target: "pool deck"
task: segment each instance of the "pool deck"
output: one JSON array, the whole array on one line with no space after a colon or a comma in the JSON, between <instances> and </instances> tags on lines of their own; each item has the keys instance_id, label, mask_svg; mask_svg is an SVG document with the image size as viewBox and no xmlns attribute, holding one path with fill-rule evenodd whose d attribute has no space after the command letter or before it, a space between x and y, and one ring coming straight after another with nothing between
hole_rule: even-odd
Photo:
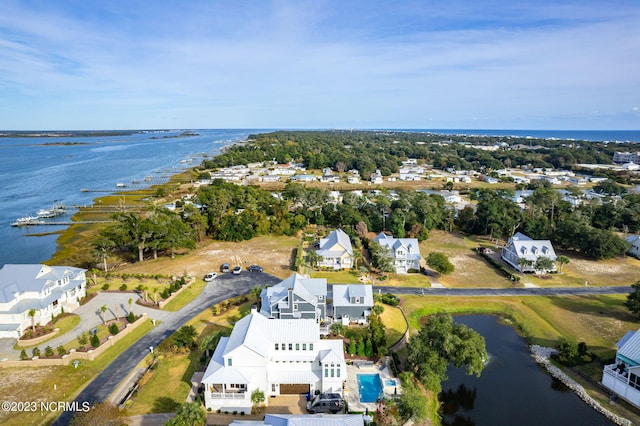
<instances>
[{"instance_id":1,"label":"pool deck","mask_svg":"<svg viewBox=\"0 0 640 426\"><path fill-rule=\"evenodd\" d=\"M399 379L393 377L387 366L389 361L386 359L375 364L361 361L356 361L352 364L347 366L348 377L346 383L346 387L343 398L347 401L349 412L364 412L367 410L370 412L375 412L377 408L376 402L370 403L364 403L360 402L360 398L357 377L358 374L379 374L382 380L382 388L385 399L392 399L395 393L400 394L402 391ZM395 379L397 386L385 386L385 379Z\"/></svg>"}]
</instances>

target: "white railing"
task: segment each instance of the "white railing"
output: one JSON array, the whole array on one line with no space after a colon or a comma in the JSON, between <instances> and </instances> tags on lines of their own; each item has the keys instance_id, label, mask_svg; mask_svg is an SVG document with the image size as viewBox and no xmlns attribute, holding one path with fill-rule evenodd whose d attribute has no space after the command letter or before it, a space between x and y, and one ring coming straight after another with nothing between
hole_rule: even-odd
<instances>
[{"instance_id":1,"label":"white railing","mask_svg":"<svg viewBox=\"0 0 640 426\"><path fill-rule=\"evenodd\" d=\"M248 394L244 393L228 393L216 392L212 392L211 395L211 399L249 399Z\"/></svg>"}]
</instances>

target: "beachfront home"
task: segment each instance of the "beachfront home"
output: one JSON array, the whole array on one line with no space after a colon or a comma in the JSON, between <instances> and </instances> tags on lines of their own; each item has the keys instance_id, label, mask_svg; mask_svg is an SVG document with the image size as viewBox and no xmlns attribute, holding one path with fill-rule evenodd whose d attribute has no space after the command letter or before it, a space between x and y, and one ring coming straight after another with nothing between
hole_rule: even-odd
<instances>
[{"instance_id":1,"label":"beachfront home","mask_svg":"<svg viewBox=\"0 0 640 426\"><path fill-rule=\"evenodd\" d=\"M319 325L314 319L271 319L253 310L250 314L236 323L229 337L222 337L202 378L205 405L208 410L236 411L248 414L252 409L251 394L257 390L264 392L265 404L269 404L270 397L285 394L312 394L317 391L342 394L343 383L347 380L347 373L342 340L328 339L320 339Z\"/></svg>"},{"instance_id":2,"label":"beachfront home","mask_svg":"<svg viewBox=\"0 0 640 426\"><path fill-rule=\"evenodd\" d=\"M636 407L640 409L640 330L634 332L629 330L622 339L616 343L617 349L615 363L604 366L602 380L602 384L607 388Z\"/></svg>"},{"instance_id":3,"label":"beachfront home","mask_svg":"<svg viewBox=\"0 0 640 426\"><path fill-rule=\"evenodd\" d=\"M507 245L502 249L501 258L519 272L535 272L540 270L536 265L539 259L544 257L549 259L554 263L556 259L556 255L553 246L549 240L534 240L522 233L518 232L509 239ZM547 272L556 270L555 263Z\"/></svg>"},{"instance_id":4,"label":"beachfront home","mask_svg":"<svg viewBox=\"0 0 640 426\"><path fill-rule=\"evenodd\" d=\"M333 316L336 320L340 319L346 325L352 322L366 323L368 317L374 304L372 285L354 284L345 285L333 284Z\"/></svg>"},{"instance_id":5,"label":"beachfront home","mask_svg":"<svg viewBox=\"0 0 640 426\"><path fill-rule=\"evenodd\" d=\"M389 251L393 259L393 265L396 273L402 274L407 273L411 270L420 271L420 261L422 258L420 254L418 240L415 238L395 238L382 232L374 238L374 242L376 242Z\"/></svg>"},{"instance_id":6,"label":"beachfront home","mask_svg":"<svg viewBox=\"0 0 640 426\"><path fill-rule=\"evenodd\" d=\"M340 229L333 231L326 237L320 239L319 247L316 253L318 257L317 264L318 268L330 268L336 270L352 268L354 264L354 254L349 236Z\"/></svg>"},{"instance_id":7,"label":"beachfront home","mask_svg":"<svg viewBox=\"0 0 640 426\"><path fill-rule=\"evenodd\" d=\"M630 245L628 253L633 256L640 258L640 235L631 235L626 238L626 240Z\"/></svg>"},{"instance_id":8,"label":"beachfront home","mask_svg":"<svg viewBox=\"0 0 640 426\"><path fill-rule=\"evenodd\" d=\"M54 316L75 310L80 304L80 299L86 295L86 286L85 269L63 266L50 266L39 264L5 264L0 271L0 337L17 338L33 325L49 323Z\"/></svg>"},{"instance_id":9,"label":"beachfront home","mask_svg":"<svg viewBox=\"0 0 640 426\"><path fill-rule=\"evenodd\" d=\"M264 288L261 293L261 307L260 312L267 317L271 318L288 319L304 318L308 319L323 320L326 315L326 307L327 285L326 279L322 278L308 278L296 273L281 282L273 286Z\"/></svg>"}]
</instances>

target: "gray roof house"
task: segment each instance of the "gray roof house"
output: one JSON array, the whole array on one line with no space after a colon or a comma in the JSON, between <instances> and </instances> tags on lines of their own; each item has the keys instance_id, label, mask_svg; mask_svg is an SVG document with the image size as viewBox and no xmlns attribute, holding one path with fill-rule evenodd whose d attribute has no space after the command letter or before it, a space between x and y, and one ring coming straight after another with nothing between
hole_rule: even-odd
<instances>
[{"instance_id":1,"label":"gray roof house","mask_svg":"<svg viewBox=\"0 0 640 426\"><path fill-rule=\"evenodd\" d=\"M85 269L63 266L50 266L38 264L6 264L0 270L0 337L18 338L33 324L45 324L51 321L51 317L59 314L63 311L68 312L72 311L80 305L79 301L86 295L86 284ZM28 315L31 309L36 310L33 319Z\"/></svg>"},{"instance_id":2,"label":"gray roof house","mask_svg":"<svg viewBox=\"0 0 640 426\"><path fill-rule=\"evenodd\" d=\"M287 318L312 318L318 320L324 319L326 315L326 307L327 285L326 279L322 278L307 278L300 274L296 273L274 286L263 289L261 293L261 308L260 312L267 317L284 319Z\"/></svg>"},{"instance_id":3,"label":"gray roof house","mask_svg":"<svg viewBox=\"0 0 640 426\"><path fill-rule=\"evenodd\" d=\"M238 321L235 325L229 337L221 337L201 381L204 386L204 400L206 409L250 413L252 408L251 395L256 389L265 393L265 404L269 405L270 397L285 394L308 394L316 391L342 394L343 386L347 376L342 339L320 339L320 326L314 319L270 319L252 309L251 313Z\"/></svg>"},{"instance_id":4,"label":"gray roof house","mask_svg":"<svg viewBox=\"0 0 640 426\"><path fill-rule=\"evenodd\" d=\"M350 238L344 231L339 229L332 231L326 238L321 238L317 252L319 259L317 262L317 267L330 268L337 270L341 269L352 268L354 264L354 255Z\"/></svg>"},{"instance_id":5,"label":"gray roof house","mask_svg":"<svg viewBox=\"0 0 640 426\"><path fill-rule=\"evenodd\" d=\"M420 261L422 257L419 250L419 241L415 238L395 238L382 232L374 238L374 242L376 242L389 251L393 259L393 263L396 273L402 274L407 273L411 270L420 271Z\"/></svg>"},{"instance_id":6,"label":"gray roof house","mask_svg":"<svg viewBox=\"0 0 640 426\"><path fill-rule=\"evenodd\" d=\"M626 241L630 244L628 253L633 256L640 258L640 235L631 235L626 238Z\"/></svg>"},{"instance_id":7,"label":"gray roof house","mask_svg":"<svg viewBox=\"0 0 640 426\"><path fill-rule=\"evenodd\" d=\"M266 414L263 421L257 421L235 420L229 426L364 426L365 422L362 414Z\"/></svg>"},{"instance_id":8,"label":"gray roof house","mask_svg":"<svg viewBox=\"0 0 640 426\"><path fill-rule=\"evenodd\" d=\"M374 304L372 287L371 285L357 284L341 285L343 284L333 284L333 297L334 319L342 319L343 323L356 322L366 322L370 314Z\"/></svg>"},{"instance_id":9,"label":"gray roof house","mask_svg":"<svg viewBox=\"0 0 640 426\"><path fill-rule=\"evenodd\" d=\"M602 384L607 388L636 407L640 409L640 330L635 332L629 331L616 343L617 349L615 363L604 366L602 380Z\"/></svg>"},{"instance_id":10,"label":"gray roof house","mask_svg":"<svg viewBox=\"0 0 640 426\"><path fill-rule=\"evenodd\" d=\"M520 272L535 272L537 269L535 265L537 260L542 257L546 257L555 263L557 257L553 247L549 240L534 240L522 233L518 232L509 239L507 244L502 250L501 256L503 260L509 264L515 269ZM530 263L526 265L519 265L519 259L525 259ZM555 264L552 265L551 272L556 270Z\"/></svg>"}]
</instances>

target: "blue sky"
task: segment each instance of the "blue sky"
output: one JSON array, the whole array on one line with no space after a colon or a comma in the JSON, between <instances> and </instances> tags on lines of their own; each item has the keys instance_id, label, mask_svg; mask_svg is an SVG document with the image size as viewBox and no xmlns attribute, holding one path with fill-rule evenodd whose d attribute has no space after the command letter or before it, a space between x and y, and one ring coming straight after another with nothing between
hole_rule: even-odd
<instances>
[{"instance_id":1,"label":"blue sky","mask_svg":"<svg viewBox=\"0 0 640 426\"><path fill-rule=\"evenodd\" d=\"M352 1L346 0L232 1L53 1L3 0L0 6L0 129L262 128L333 128L640 129L640 1L569 1Z\"/></svg>"}]
</instances>

